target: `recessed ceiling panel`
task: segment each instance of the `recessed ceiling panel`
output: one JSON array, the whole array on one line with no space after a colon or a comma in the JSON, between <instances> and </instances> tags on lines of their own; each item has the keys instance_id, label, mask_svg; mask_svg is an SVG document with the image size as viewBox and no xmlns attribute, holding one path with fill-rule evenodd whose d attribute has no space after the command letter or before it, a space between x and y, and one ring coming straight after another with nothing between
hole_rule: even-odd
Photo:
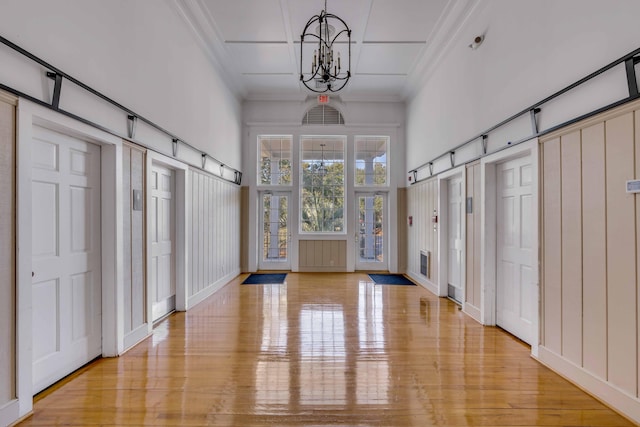
<instances>
[{"instance_id":1,"label":"recessed ceiling panel","mask_svg":"<svg viewBox=\"0 0 640 427\"><path fill-rule=\"evenodd\" d=\"M258 1L252 0L202 0L203 4L209 9L212 18L224 41L286 41L286 34L284 26L282 11L279 0L262 0Z\"/></svg>"},{"instance_id":2,"label":"recessed ceiling panel","mask_svg":"<svg viewBox=\"0 0 640 427\"><path fill-rule=\"evenodd\" d=\"M287 98L287 95L283 96L283 92L286 94L298 94L299 88L299 79L296 75L290 74L286 75L243 75L242 79L247 88L248 96L252 98L264 96L273 98L280 97Z\"/></svg>"},{"instance_id":3,"label":"recessed ceiling panel","mask_svg":"<svg viewBox=\"0 0 640 427\"><path fill-rule=\"evenodd\" d=\"M365 33L364 41L426 41L445 8L449 0L374 0Z\"/></svg>"},{"instance_id":4,"label":"recessed ceiling panel","mask_svg":"<svg viewBox=\"0 0 640 427\"><path fill-rule=\"evenodd\" d=\"M250 43L228 43L227 47L234 61L237 68L240 73L266 74L277 73L290 73L294 71L288 44Z\"/></svg>"},{"instance_id":5,"label":"recessed ceiling panel","mask_svg":"<svg viewBox=\"0 0 640 427\"><path fill-rule=\"evenodd\" d=\"M375 74L408 74L411 70L425 46L424 44L406 44L390 43L388 44L364 44L360 47L361 51L359 61L355 69L356 73Z\"/></svg>"},{"instance_id":6,"label":"recessed ceiling panel","mask_svg":"<svg viewBox=\"0 0 640 427\"><path fill-rule=\"evenodd\" d=\"M361 97L370 96L373 92L377 95L392 96L399 96L406 82L406 77L402 76L366 75L355 75L350 80L348 84L350 95Z\"/></svg>"}]
</instances>

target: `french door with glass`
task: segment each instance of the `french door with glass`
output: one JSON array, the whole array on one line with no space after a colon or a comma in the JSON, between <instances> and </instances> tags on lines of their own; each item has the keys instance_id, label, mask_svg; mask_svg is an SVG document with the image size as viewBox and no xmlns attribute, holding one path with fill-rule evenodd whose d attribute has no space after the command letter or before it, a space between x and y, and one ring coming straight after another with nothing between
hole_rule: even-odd
<instances>
[{"instance_id":1,"label":"french door with glass","mask_svg":"<svg viewBox=\"0 0 640 427\"><path fill-rule=\"evenodd\" d=\"M291 266L290 248L291 236L291 232L289 223L290 217L290 192L275 192L265 191L260 194L259 207L261 213L260 232L260 240L259 269L264 270L290 270Z\"/></svg>"},{"instance_id":2,"label":"french door with glass","mask_svg":"<svg viewBox=\"0 0 640 427\"><path fill-rule=\"evenodd\" d=\"M387 258L388 248L388 238L385 234L387 228L386 201L386 194L364 193L356 193L355 198L355 210L356 214L355 233L355 238L356 242L355 247L356 252L355 257L355 268L358 270L388 270L388 264Z\"/></svg>"}]
</instances>

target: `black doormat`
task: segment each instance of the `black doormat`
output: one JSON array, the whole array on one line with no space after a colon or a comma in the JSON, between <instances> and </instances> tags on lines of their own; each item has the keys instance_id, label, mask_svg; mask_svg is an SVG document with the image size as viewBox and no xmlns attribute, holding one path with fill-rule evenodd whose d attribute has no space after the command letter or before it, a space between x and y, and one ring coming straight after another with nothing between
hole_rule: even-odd
<instances>
[{"instance_id":1,"label":"black doormat","mask_svg":"<svg viewBox=\"0 0 640 427\"><path fill-rule=\"evenodd\" d=\"M369 277L373 280L375 284L386 285L405 285L416 286L416 284L411 281L404 276L399 274L369 274Z\"/></svg>"},{"instance_id":2,"label":"black doormat","mask_svg":"<svg viewBox=\"0 0 640 427\"><path fill-rule=\"evenodd\" d=\"M243 281L242 284L283 284L287 273L279 273L277 274L252 274Z\"/></svg>"}]
</instances>

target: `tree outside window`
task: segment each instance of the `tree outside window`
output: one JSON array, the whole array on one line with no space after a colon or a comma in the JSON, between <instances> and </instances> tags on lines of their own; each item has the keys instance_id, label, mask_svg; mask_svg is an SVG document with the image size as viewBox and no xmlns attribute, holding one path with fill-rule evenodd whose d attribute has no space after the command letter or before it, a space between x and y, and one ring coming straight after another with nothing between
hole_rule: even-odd
<instances>
[{"instance_id":1,"label":"tree outside window","mask_svg":"<svg viewBox=\"0 0 640 427\"><path fill-rule=\"evenodd\" d=\"M301 141L301 232L318 232L345 233L344 209L345 195L345 171L344 164L346 137L342 136L302 136Z\"/></svg>"}]
</instances>

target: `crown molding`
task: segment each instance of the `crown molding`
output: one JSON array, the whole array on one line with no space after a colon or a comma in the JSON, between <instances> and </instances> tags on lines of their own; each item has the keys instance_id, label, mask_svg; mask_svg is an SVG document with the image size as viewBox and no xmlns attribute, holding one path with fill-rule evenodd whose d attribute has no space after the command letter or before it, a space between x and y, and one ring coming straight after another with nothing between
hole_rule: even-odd
<instances>
[{"instance_id":1,"label":"crown molding","mask_svg":"<svg viewBox=\"0 0 640 427\"><path fill-rule=\"evenodd\" d=\"M238 78L238 74L229 69L230 60L220 34L215 25L209 11L201 0L167 0L172 9L181 19L186 25L199 46L203 51L217 73L221 75L223 81L240 102L246 97L247 93L245 86Z\"/></svg>"},{"instance_id":2,"label":"crown molding","mask_svg":"<svg viewBox=\"0 0 640 427\"><path fill-rule=\"evenodd\" d=\"M405 87L402 93L402 98L408 102L412 99L422 87L424 87L451 50L450 48L452 44L458 37L460 32L473 16L485 7L486 3L480 0L450 0L444 12L434 28L419 60L409 74Z\"/></svg>"}]
</instances>

